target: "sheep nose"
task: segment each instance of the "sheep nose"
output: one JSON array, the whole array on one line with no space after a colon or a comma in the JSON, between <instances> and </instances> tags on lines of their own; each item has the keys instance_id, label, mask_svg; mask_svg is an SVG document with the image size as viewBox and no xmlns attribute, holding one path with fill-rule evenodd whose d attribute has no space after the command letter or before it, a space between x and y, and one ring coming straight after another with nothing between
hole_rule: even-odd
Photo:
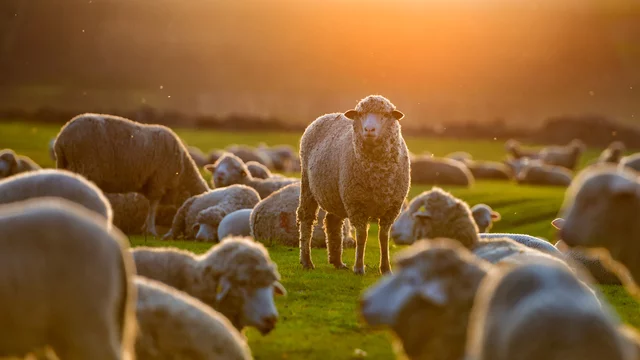
<instances>
[{"instance_id":1,"label":"sheep nose","mask_svg":"<svg viewBox=\"0 0 640 360\"><path fill-rule=\"evenodd\" d=\"M375 133L375 127L371 126L364 126L364 129L365 133L369 134L371 133Z\"/></svg>"},{"instance_id":2,"label":"sheep nose","mask_svg":"<svg viewBox=\"0 0 640 360\"><path fill-rule=\"evenodd\" d=\"M265 335L272 331L275 327L278 320L278 319L277 315L273 314L272 315L268 315L262 318L262 323L259 330L264 335Z\"/></svg>"}]
</instances>

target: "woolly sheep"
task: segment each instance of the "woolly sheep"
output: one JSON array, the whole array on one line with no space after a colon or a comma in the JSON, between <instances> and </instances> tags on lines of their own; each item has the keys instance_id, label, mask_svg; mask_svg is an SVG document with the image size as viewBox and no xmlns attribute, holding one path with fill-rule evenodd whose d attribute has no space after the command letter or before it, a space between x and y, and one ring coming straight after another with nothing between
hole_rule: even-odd
<instances>
[{"instance_id":1,"label":"woolly sheep","mask_svg":"<svg viewBox=\"0 0 640 360\"><path fill-rule=\"evenodd\" d=\"M640 211L640 185L637 180L637 175L634 171L623 168L617 169L614 165L604 166L585 169L579 174L566 192L564 201L559 217L565 220L560 227L559 236L569 247L602 248L606 249L612 258L626 267L625 269L616 265L613 271L622 275L621 281L626 282L626 269L637 283L640 278L640 251L636 248L640 240L640 227L637 221L637 215ZM627 283L629 287L635 291L635 285Z\"/></svg>"},{"instance_id":2,"label":"woolly sheep","mask_svg":"<svg viewBox=\"0 0 640 360\"><path fill-rule=\"evenodd\" d=\"M573 176L570 170L563 167L542 164L534 165L528 164L516 177L516 183L530 185L542 185L567 187L571 183Z\"/></svg>"},{"instance_id":3,"label":"woolly sheep","mask_svg":"<svg viewBox=\"0 0 640 360\"><path fill-rule=\"evenodd\" d=\"M288 172L293 172L293 162L296 161L297 153L292 146L288 145L278 145L273 147L269 147L263 143L258 146L258 150L263 151L266 155L270 157L275 171Z\"/></svg>"},{"instance_id":4,"label":"woolly sheep","mask_svg":"<svg viewBox=\"0 0 640 360\"><path fill-rule=\"evenodd\" d=\"M501 220L501 217L500 213L494 210L488 205L482 203L474 205L471 209L472 214L473 218L477 226L480 233L484 233L489 232L493 225L493 223Z\"/></svg>"},{"instance_id":5,"label":"woolly sheep","mask_svg":"<svg viewBox=\"0 0 640 360\"><path fill-rule=\"evenodd\" d=\"M181 140L171 129L160 125L145 125L118 116L86 113L76 116L64 125L58 135L55 143L56 163L57 168L77 172L93 182L105 192L114 193L139 192L150 201L149 211L145 224L145 232L157 237L156 223L156 211L160 203L171 205L178 205L191 196L203 193L209 189Z\"/></svg>"},{"instance_id":6,"label":"woolly sheep","mask_svg":"<svg viewBox=\"0 0 640 360\"><path fill-rule=\"evenodd\" d=\"M286 178L255 179L250 173L246 165L241 159L234 155L226 152L216 163L205 166L206 170L212 173L212 185L217 188L224 187L235 184L243 184L254 188L259 194L262 200L279 189L290 184L299 182L299 179Z\"/></svg>"},{"instance_id":7,"label":"woolly sheep","mask_svg":"<svg viewBox=\"0 0 640 360\"><path fill-rule=\"evenodd\" d=\"M623 157L620 162L620 167L622 168L626 168L634 170L638 172L640 172L640 153L635 153L628 156Z\"/></svg>"},{"instance_id":8,"label":"woolly sheep","mask_svg":"<svg viewBox=\"0 0 640 360\"><path fill-rule=\"evenodd\" d=\"M443 158L425 157L421 156L411 161L411 184L441 185L453 185L469 187L473 185L475 179L467 166L457 160Z\"/></svg>"},{"instance_id":9,"label":"woolly sheep","mask_svg":"<svg viewBox=\"0 0 640 360\"><path fill-rule=\"evenodd\" d=\"M12 176L20 173L32 171L41 169L41 167L28 157L21 155L17 155L13 150L9 149L5 149L0 151L0 179Z\"/></svg>"},{"instance_id":10,"label":"woolly sheep","mask_svg":"<svg viewBox=\"0 0 640 360\"><path fill-rule=\"evenodd\" d=\"M539 151L532 149L523 149L519 141L512 139L510 139L505 142L505 150L515 159L527 158L532 159L539 159Z\"/></svg>"},{"instance_id":11,"label":"woolly sheep","mask_svg":"<svg viewBox=\"0 0 640 360\"><path fill-rule=\"evenodd\" d=\"M279 316L274 303L273 294L286 295L286 291L279 281L280 277L276 264L272 262L265 247L249 238L231 237L220 243L215 245L207 252L198 256L188 251L172 248L161 248L139 247L132 250L133 256L138 274L164 283L177 289L183 291L210 306L228 318L236 329L240 331L246 326L253 326L265 335L274 329Z\"/></svg>"},{"instance_id":12,"label":"woolly sheep","mask_svg":"<svg viewBox=\"0 0 640 360\"><path fill-rule=\"evenodd\" d=\"M258 179L265 179L269 178L273 175L272 174L269 169L265 166L257 162L253 161L250 161L246 163L247 168L249 171L252 177Z\"/></svg>"},{"instance_id":13,"label":"woolly sheep","mask_svg":"<svg viewBox=\"0 0 640 360\"><path fill-rule=\"evenodd\" d=\"M198 148L194 146L188 146L187 149L189 154L194 161L197 167L204 167L207 163L208 165L208 160L207 155L206 155Z\"/></svg>"},{"instance_id":14,"label":"woolly sheep","mask_svg":"<svg viewBox=\"0 0 640 360\"><path fill-rule=\"evenodd\" d=\"M296 212L298 207L300 194L300 183L289 185L275 192L258 203L253 210L250 219L251 236L256 240L268 244L274 241L282 245L294 247L299 247L299 233L296 224ZM323 225L326 213L321 208L318 213L318 219L313 229L311 243L313 248L326 248L327 244L326 240L326 236ZM347 247L351 248L355 247L355 241L352 235L352 230L348 219L345 219L342 230L343 247Z\"/></svg>"},{"instance_id":15,"label":"woolly sheep","mask_svg":"<svg viewBox=\"0 0 640 360\"><path fill-rule=\"evenodd\" d=\"M469 170L475 179L483 179L506 180L510 180L513 176L512 170L506 164L498 162L492 161L485 161L467 160L461 161Z\"/></svg>"},{"instance_id":16,"label":"woolly sheep","mask_svg":"<svg viewBox=\"0 0 640 360\"><path fill-rule=\"evenodd\" d=\"M526 247L509 240L495 240L502 245L480 254L490 257L490 262L471 253L457 240L442 238L417 242L396 254L395 259L394 274L384 277L364 292L360 300L360 312L366 323L374 327L390 327L401 344L395 344L397 354L402 351L411 359L451 360L463 358L468 320L476 293L485 275L506 259L511 259L507 264L519 263L515 259L520 251L526 251ZM534 257L536 261L556 263L560 261L538 252L540 256Z\"/></svg>"},{"instance_id":17,"label":"woolly sheep","mask_svg":"<svg viewBox=\"0 0 640 360\"><path fill-rule=\"evenodd\" d=\"M111 206L113 213L113 224L126 234L129 235L141 234L149 208L149 202L146 197L138 193L131 192L122 194L114 193L108 193L104 194ZM177 206L159 205L156 218L156 226L170 228L171 227L173 219L177 211ZM169 229L161 230L160 233L166 232Z\"/></svg>"},{"instance_id":18,"label":"woolly sheep","mask_svg":"<svg viewBox=\"0 0 640 360\"><path fill-rule=\"evenodd\" d=\"M570 170L574 170L579 163L580 157L586 148L584 143L578 139L574 139L567 146L551 146L543 148L540 152L540 160L549 165L563 167Z\"/></svg>"},{"instance_id":19,"label":"woolly sheep","mask_svg":"<svg viewBox=\"0 0 640 360\"><path fill-rule=\"evenodd\" d=\"M620 285L622 284L617 275L609 270L605 264L601 261L599 257L571 248L565 244L562 240L558 240L554 246L563 253L569 264L573 266L580 266L587 271L594 281L600 284L615 285Z\"/></svg>"},{"instance_id":20,"label":"woolly sheep","mask_svg":"<svg viewBox=\"0 0 640 360\"><path fill-rule=\"evenodd\" d=\"M239 158L245 163L251 161L255 161L265 166L269 169L274 169L270 158L265 154L257 149L244 145L232 145L226 148L227 152L231 153Z\"/></svg>"},{"instance_id":21,"label":"woolly sheep","mask_svg":"<svg viewBox=\"0 0 640 360\"><path fill-rule=\"evenodd\" d=\"M304 269L314 269L311 257L311 237L319 206L326 211L325 224L329 262L337 268L347 268L342 259L342 241L341 231L344 219L348 218L356 231L356 251L353 271L357 274L365 274L364 255L368 232L369 220L379 221L380 273L390 273L388 241L390 227L397 216L408 193L410 182L410 165L407 146L402 136L399 122L404 116L389 100L379 95L370 95L359 101L355 108L344 113L327 114L318 118L307 127L300 141L300 155L302 167L301 178L300 204L297 211L297 218L300 235L300 261Z\"/></svg>"},{"instance_id":22,"label":"woolly sheep","mask_svg":"<svg viewBox=\"0 0 640 360\"><path fill-rule=\"evenodd\" d=\"M90 210L100 215L108 224L112 223L113 215L111 207L101 190L92 183L81 176L65 170L47 169L43 169L19 174L6 179L0 180L0 204L6 204L39 197L56 197L63 198L81 205Z\"/></svg>"},{"instance_id":23,"label":"woolly sheep","mask_svg":"<svg viewBox=\"0 0 640 360\"><path fill-rule=\"evenodd\" d=\"M618 331L620 321L608 305L600 302L591 289L565 268L547 263L534 263L513 267L508 267L494 272L484 280L480 287L470 316L467 349L467 360L509 360L513 359L532 360L544 359L555 360L610 359L635 359L635 350Z\"/></svg>"},{"instance_id":24,"label":"woolly sheep","mask_svg":"<svg viewBox=\"0 0 640 360\"><path fill-rule=\"evenodd\" d=\"M253 208L260 200L257 192L253 189L244 185L233 185L223 188L215 189L202 194L191 197L179 208L174 218L170 231L162 238L166 240L173 239L177 239L184 235L184 239L193 239L211 241L217 241L217 229L219 224L226 215L241 209Z\"/></svg>"},{"instance_id":25,"label":"woolly sheep","mask_svg":"<svg viewBox=\"0 0 640 360\"><path fill-rule=\"evenodd\" d=\"M233 212L225 216L220 223L217 230L218 241L221 241L228 236L251 236L250 219L253 209L242 209Z\"/></svg>"},{"instance_id":26,"label":"woolly sheep","mask_svg":"<svg viewBox=\"0 0 640 360\"><path fill-rule=\"evenodd\" d=\"M601 153L597 161L599 163L611 163L615 164L619 163L623 155L625 150L625 146L623 142L619 141L614 141L605 149Z\"/></svg>"},{"instance_id":27,"label":"woolly sheep","mask_svg":"<svg viewBox=\"0 0 640 360\"><path fill-rule=\"evenodd\" d=\"M43 197L0 206L0 249L1 259L0 283L4 284L0 289L2 326L0 330L0 355L23 356L33 351L50 346L59 359L124 359L132 356L136 333L135 305L136 293L131 280L135 271L124 234L114 228L107 228L102 217L73 202L61 198Z\"/></svg>"},{"instance_id":28,"label":"woolly sheep","mask_svg":"<svg viewBox=\"0 0 640 360\"><path fill-rule=\"evenodd\" d=\"M218 359L241 360L248 360L253 358L250 349L242 335L233 326L229 320L205 304L183 292L177 290L160 282L140 276L136 276L134 281L138 294L136 311L139 327L139 335L135 347L137 359L149 359L168 360L172 359L213 360Z\"/></svg>"}]
</instances>

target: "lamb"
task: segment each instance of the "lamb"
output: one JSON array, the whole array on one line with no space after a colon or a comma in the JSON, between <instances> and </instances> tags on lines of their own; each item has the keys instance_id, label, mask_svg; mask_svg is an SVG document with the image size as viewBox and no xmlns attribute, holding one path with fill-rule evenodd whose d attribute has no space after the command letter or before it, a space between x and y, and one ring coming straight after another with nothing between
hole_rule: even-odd
<instances>
[{"instance_id":1,"label":"lamb","mask_svg":"<svg viewBox=\"0 0 640 360\"><path fill-rule=\"evenodd\" d=\"M580 157L585 150L585 144L581 141L577 139L573 139L567 146L550 146L542 149L539 154L542 162L549 165L563 167L570 170L575 170L579 162Z\"/></svg>"},{"instance_id":2,"label":"lamb","mask_svg":"<svg viewBox=\"0 0 640 360\"><path fill-rule=\"evenodd\" d=\"M614 141L605 149L601 153L597 161L599 163L609 163L618 164L623 156L625 150L625 146L623 142L619 141Z\"/></svg>"},{"instance_id":3,"label":"lamb","mask_svg":"<svg viewBox=\"0 0 640 360\"><path fill-rule=\"evenodd\" d=\"M300 142L301 174L300 202L297 212L297 221L300 234L300 263L304 269L314 269L311 257L311 241L312 231L319 207L327 212L324 222L327 235L328 262L340 270L347 267L342 260L342 245L341 230L344 219L348 218L356 231L356 248L354 274L365 274L364 255L370 218L379 221L380 265L381 274L390 272L388 238L391 225L397 216L408 193L410 182L410 164L407 147L402 136L399 122L404 116L389 100L379 95L369 95L360 101L355 108L344 113L327 114L318 118L306 128Z\"/></svg>"},{"instance_id":4,"label":"lamb","mask_svg":"<svg viewBox=\"0 0 640 360\"><path fill-rule=\"evenodd\" d=\"M636 350L617 329L621 323L607 304L600 302L591 289L565 268L547 263L535 263L502 269L492 273L480 286L470 317L467 347L467 360L509 360L514 359L533 360L544 359L555 360L612 359L636 359Z\"/></svg>"},{"instance_id":5,"label":"lamb","mask_svg":"<svg viewBox=\"0 0 640 360\"><path fill-rule=\"evenodd\" d=\"M225 216L220 223L217 231L218 241L221 241L229 236L251 236L250 219L253 209L242 209L233 212Z\"/></svg>"},{"instance_id":6,"label":"lamb","mask_svg":"<svg viewBox=\"0 0 640 360\"><path fill-rule=\"evenodd\" d=\"M133 256L138 274L164 283L188 294L202 301L228 318L239 332L246 326L254 326L265 336L274 329L279 316L274 303L273 294L286 295L286 291L279 281L280 277L276 264L272 262L265 247L249 238L231 237L213 247L205 253L198 256L188 251L171 248L161 248L139 247L132 250Z\"/></svg>"},{"instance_id":7,"label":"lamb","mask_svg":"<svg viewBox=\"0 0 640 360\"><path fill-rule=\"evenodd\" d=\"M213 190L190 198L179 208L174 218L170 231L164 235L163 240L177 239L182 236L186 239L193 239L211 241L217 241L217 229L224 216L238 210L242 209L253 208L260 200L258 193L253 189L244 185L232 185L227 187Z\"/></svg>"},{"instance_id":8,"label":"lamb","mask_svg":"<svg viewBox=\"0 0 640 360\"><path fill-rule=\"evenodd\" d=\"M117 193L108 193L104 194L112 209L113 213L113 224L123 232L128 235L135 235L141 233L149 207L149 201L143 195L133 192L121 194ZM176 206L164 205L160 205L157 210L156 225L162 227L171 227L173 219L178 209ZM168 229L162 230L161 228L160 233L165 233Z\"/></svg>"},{"instance_id":9,"label":"lamb","mask_svg":"<svg viewBox=\"0 0 640 360\"><path fill-rule=\"evenodd\" d=\"M401 344L394 344L397 352L404 352L409 359L450 360L458 360L463 358L466 340L467 324L476 293L483 279L501 263L514 264L532 261L560 263L555 258L536 252L541 255L530 258L519 256L520 251L526 251L526 247L509 240L502 240L495 242L502 244L490 251L474 255L457 240L442 238L417 242L395 254L395 273L384 277L364 292L360 300L360 313L368 325L375 327L389 326ZM488 256L489 262L480 256Z\"/></svg>"},{"instance_id":10,"label":"lamb","mask_svg":"<svg viewBox=\"0 0 640 360\"><path fill-rule=\"evenodd\" d=\"M538 165L531 165L531 164L525 167L516 177L517 184L536 185L542 185L553 186L568 187L573 178L572 172L563 167L542 164Z\"/></svg>"},{"instance_id":11,"label":"lamb","mask_svg":"<svg viewBox=\"0 0 640 360\"><path fill-rule=\"evenodd\" d=\"M22 173L41 169L41 167L28 157L21 155L17 155L13 150L9 149L5 149L0 151L0 179L12 176L18 174Z\"/></svg>"},{"instance_id":12,"label":"lamb","mask_svg":"<svg viewBox=\"0 0 640 360\"><path fill-rule=\"evenodd\" d=\"M101 190L92 183L81 176L65 170L47 169L43 169L19 174L6 179L0 180L0 204L6 204L39 197L56 197L63 198L81 205L90 210L97 213L104 219L106 224L111 224L113 219L113 213L110 205Z\"/></svg>"},{"instance_id":13,"label":"lamb","mask_svg":"<svg viewBox=\"0 0 640 360\"><path fill-rule=\"evenodd\" d=\"M523 149L519 141L512 139L510 139L505 142L505 150L515 159L528 158L533 160L539 158L539 153L540 151L532 149Z\"/></svg>"},{"instance_id":14,"label":"lamb","mask_svg":"<svg viewBox=\"0 0 640 360\"><path fill-rule=\"evenodd\" d=\"M631 169L637 172L640 172L640 153L635 153L628 156L623 157L620 162L620 167L623 168Z\"/></svg>"},{"instance_id":15,"label":"lamb","mask_svg":"<svg viewBox=\"0 0 640 360\"><path fill-rule=\"evenodd\" d=\"M474 205L471 209L472 215L480 233L484 233L489 232L493 225L493 223L501 220L501 216L500 213L494 210L488 205L482 203Z\"/></svg>"},{"instance_id":16,"label":"lamb","mask_svg":"<svg viewBox=\"0 0 640 360\"><path fill-rule=\"evenodd\" d=\"M475 178L468 168L462 163L452 159L429 157L418 157L411 162L411 180L412 184L443 185L453 185L469 187L473 185Z\"/></svg>"},{"instance_id":17,"label":"lamb","mask_svg":"<svg viewBox=\"0 0 640 360\"><path fill-rule=\"evenodd\" d=\"M106 227L103 217L71 201L62 198L42 197L0 206L0 249L1 259L0 283L4 284L0 289L2 326L0 330L0 355L21 357L50 345L59 359L125 359L133 355L136 332L135 304L136 292L131 280L135 271L125 236L118 229Z\"/></svg>"},{"instance_id":18,"label":"lamb","mask_svg":"<svg viewBox=\"0 0 640 360\"><path fill-rule=\"evenodd\" d=\"M258 150L245 145L232 145L226 148L227 152L231 153L239 158L244 162L255 161L265 166L269 169L274 169L273 164L268 156L262 152Z\"/></svg>"},{"instance_id":19,"label":"lamb","mask_svg":"<svg viewBox=\"0 0 640 360\"><path fill-rule=\"evenodd\" d=\"M559 236L569 247L602 248L606 249L612 259L626 267L615 266L612 270L616 273L621 275L621 279L631 290L636 291L635 285L627 281L626 268L636 282L640 279L640 252L636 248L640 240L640 227L637 223L637 215L640 211L640 184L637 180L637 175L635 171L610 165L603 165L598 167L588 168L580 173L567 191L565 197L559 217L565 220L560 227Z\"/></svg>"},{"instance_id":20,"label":"lamb","mask_svg":"<svg viewBox=\"0 0 640 360\"><path fill-rule=\"evenodd\" d=\"M258 179L266 179L272 177L272 174L269 169L265 166L257 162L253 161L250 161L246 163L247 168L249 171L252 177Z\"/></svg>"},{"instance_id":21,"label":"lamb","mask_svg":"<svg viewBox=\"0 0 640 360\"><path fill-rule=\"evenodd\" d=\"M173 131L165 126L140 124L118 116L87 113L73 118L61 128L54 146L57 168L69 170L81 174L94 183L105 192L116 193L139 192L150 201L149 211L145 224L145 232L157 237L156 222L156 212L159 204L178 205L191 196L203 193L209 189L183 143Z\"/></svg>"},{"instance_id":22,"label":"lamb","mask_svg":"<svg viewBox=\"0 0 640 360\"><path fill-rule=\"evenodd\" d=\"M175 359L212 360L216 359L243 360L253 359L250 348L243 337L227 318L200 301L163 283L140 276L136 276L134 281L138 294L136 311L139 327L139 335L135 347L137 359Z\"/></svg>"},{"instance_id":23,"label":"lamb","mask_svg":"<svg viewBox=\"0 0 640 360\"><path fill-rule=\"evenodd\" d=\"M299 182L300 180L292 178L281 178L255 179L250 173L245 163L238 157L230 153L226 153L214 164L205 165L205 170L212 172L212 185L217 188L224 187L235 184L243 184L254 188L259 194L262 200L272 193L290 184Z\"/></svg>"},{"instance_id":24,"label":"lamb","mask_svg":"<svg viewBox=\"0 0 640 360\"><path fill-rule=\"evenodd\" d=\"M188 145L187 150L197 167L204 167L207 163L208 165L208 160L207 155L206 155L198 148L194 146L189 146Z\"/></svg>"},{"instance_id":25,"label":"lamb","mask_svg":"<svg viewBox=\"0 0 640 360\"><path fill-rule=\"evenodd\" d=\"M262 200L256 205L251 214L250 221L251 236L256 240L266 244L270 244L275 241L279 244L292 247L299 247L299 233L296 224L296 212L298 207L300 195L300 183L289 185L281 189ZM326 236L323 225L326 214L324 210L320 209L318 213L318 220L313 229L311 243L312 248L326 248L327 245ZM342 235L343 247L347 248L351 248L355 247L355 241L352 235L352 229L348 219L345 219L342 229Z\"/></svg>"}]
</instances>

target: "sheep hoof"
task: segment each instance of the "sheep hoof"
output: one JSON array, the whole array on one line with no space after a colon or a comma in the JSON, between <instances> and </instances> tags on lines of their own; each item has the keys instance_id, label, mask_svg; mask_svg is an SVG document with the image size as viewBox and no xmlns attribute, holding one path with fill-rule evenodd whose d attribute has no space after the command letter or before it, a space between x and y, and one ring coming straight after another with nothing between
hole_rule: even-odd
<instances>
[{"instance_id":1,"label":"sheep hoof","mask_svg":"<svg viewBox=\"0 0 640 360\"><path fill-rule=\"evenodd\" d=\"M310 270L315 269L315 267L312 261L310 260L301 260L301 262L300 262L305 270Z\"/></svg>"},{"instance_id":2,"label":"sheep hoof","mask_svg":"<svg viewBox=\"0 0 640 360\"><path fill-rule=\"evenodd\" d=\"M341 262L337 263L332 263L336 269L342 270L344 269L348 269L348 266L344 263Z\"/></svg>"},{"instance_id":3,"label":"sheep hoof","mask_svg":"<svg viewBox=\"0 0 640 360\"><path fill-rule=\"evenodd\" d=\"M392 274L392 272L390 268L388 267L383 267L380 269L380 273L383 275L390 274Z\"/></svg>"},{"instance_id":4,"label":"sheep hoof","mask_svg":"<svg viewBox=\"0 0 640 360\"><path fill-rule=\"evenodd\" d=\"M360 267L358 267L354 266L353 271L356 275L365 275L365 270L364 266Z\"/></svg>"}]
</instances>

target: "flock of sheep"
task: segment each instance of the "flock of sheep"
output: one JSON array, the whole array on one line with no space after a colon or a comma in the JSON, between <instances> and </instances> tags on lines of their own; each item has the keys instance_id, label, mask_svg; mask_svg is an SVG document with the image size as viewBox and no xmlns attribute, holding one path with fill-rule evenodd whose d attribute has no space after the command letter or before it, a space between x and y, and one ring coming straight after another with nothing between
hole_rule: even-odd
<instances>
[{"instance_id":1,"label":"flock of sheep","mask_svg":"<svg viewBox=\"0 0 640 360\"><path fill-rule=\"evenodd\" d=\"M2 254L0 356L55 355L61 359L247 359L253 358L242 329L253 326L267 336L279 321L274 295L287 295L276 266L263 243L299 247L301 268L314 269L310 248L326 246L329 264L344 270L343 248L356 247L353 273L365 274L364 258L369 224L373 221L379 225L381 279L361 295L359 313L367 325L390 328L396 336L398 357L435 360L640 359L640 348L635 331L621 323L594 284L622 283L637 294L634 280L640 278L640 267L635 218L640 210L640 186L637 175L640 156L622 157L623 145L616 142L578 176L572 176L585 146L576 139L570 145L539 150L523 149L512 139L505 145L511 157L502 163L473 160L468 153L455 153L445 158L410 154L401 133L402 112L383 96L369 95L351 111L323 115L308 126L301 139L299 155L289 146L234 146L207 154L186 146L172 130L158 125L145 125L111 115L83 114L68 121L50 145L57 169L42 169L29 159L8 149L0 152L0 250ZM490 228L501 215L485 204L470 205L436 186L407 201L411 183L469 185L474 178L515 179L520 183L569 186L560 217L552 222L562 240L555 244L526 234L490 233ZM125 234L143 234L166 239L191 239L216 243L201 256L174 248L130 247ZM407 246L395 256L392 273L388 241ZM212 173L211 185L204 180L200 170ZM280 175L300 171L301 179Z\"/></svg>"}]
</instances>

